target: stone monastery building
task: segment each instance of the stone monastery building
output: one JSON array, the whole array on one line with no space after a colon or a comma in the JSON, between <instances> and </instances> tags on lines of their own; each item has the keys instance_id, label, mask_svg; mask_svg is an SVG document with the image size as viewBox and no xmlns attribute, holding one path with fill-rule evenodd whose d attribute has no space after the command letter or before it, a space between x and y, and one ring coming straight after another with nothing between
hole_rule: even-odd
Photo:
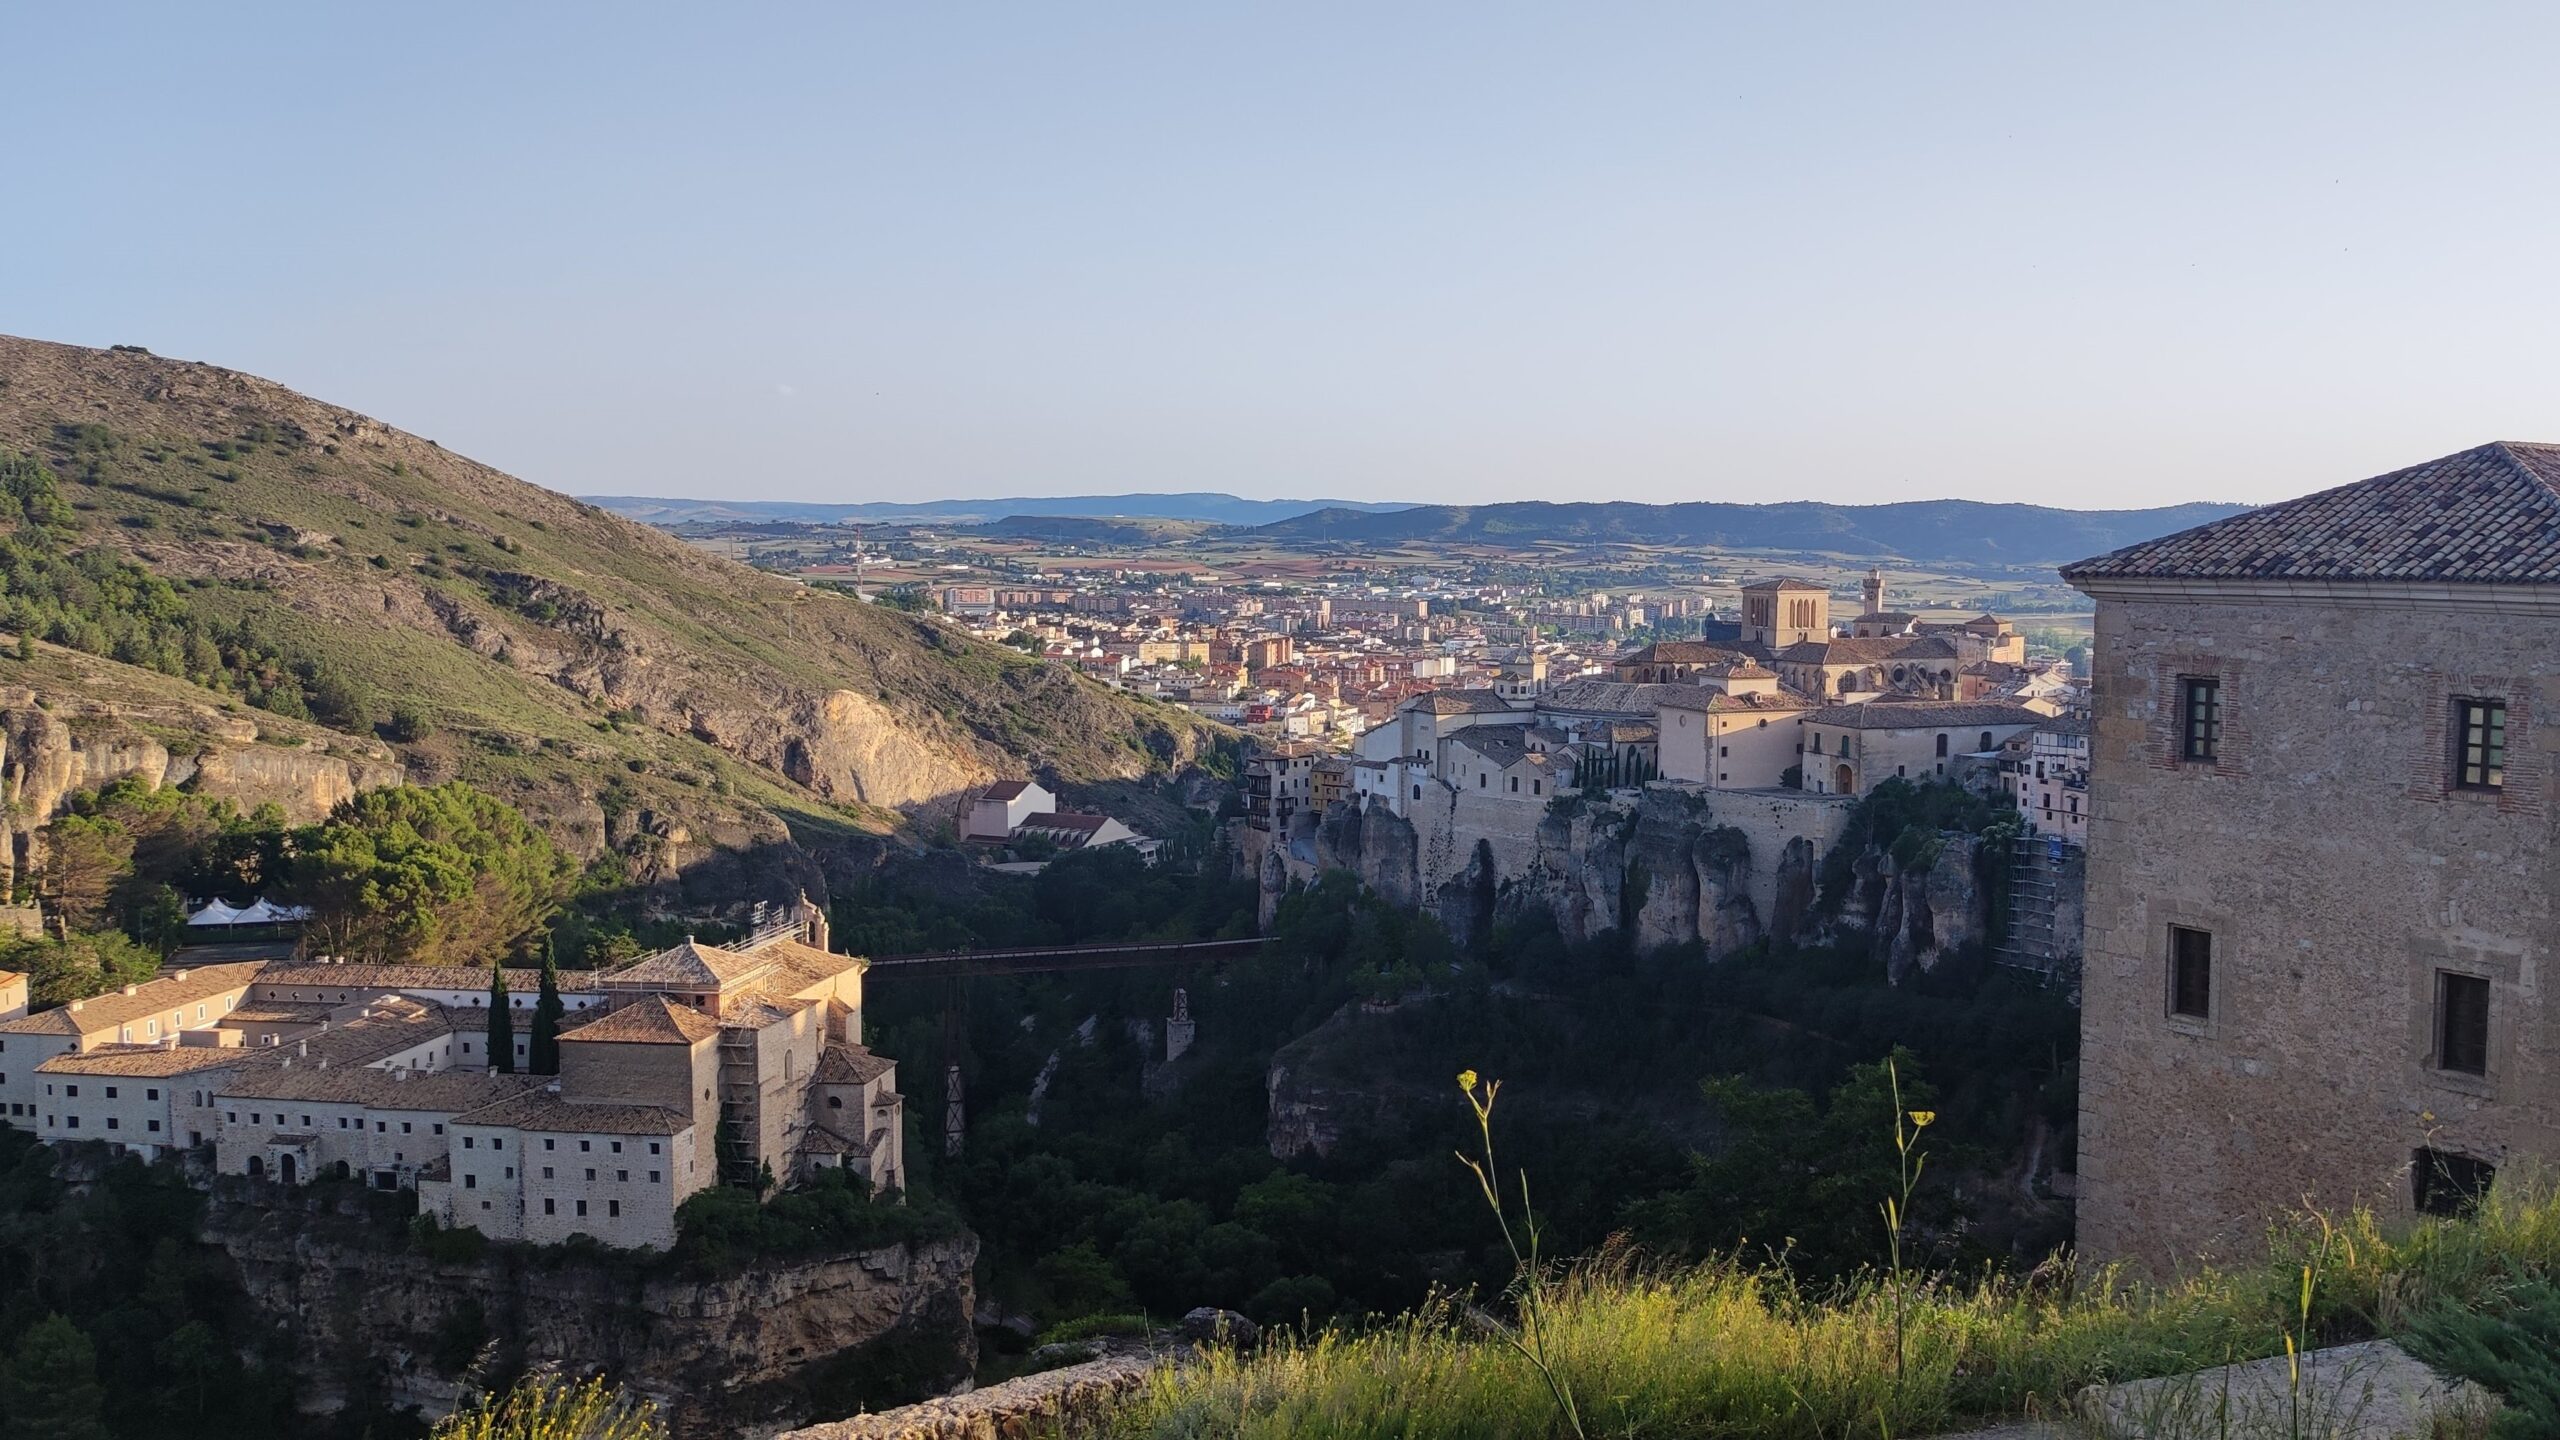
<instances>
[{"instance_id":1,"label":"stone monastery building","mask_svg":"<svg viewBox=\"0 0 2560 1440\"><path fill-rule=\"evenodd\" d=\"M2560 447L2496 443L2067 566L2064 578L2095 598L2078 1209L2082 1251L2168 1269L2249 1244L2278 1212L2370 1202L2386 1214L2459 1212L2503 1169L2560 1158L2560 1041L2549 966L2560 953L2560 765Z\"/></svg>"},{"instance_id":2,"label":"stone monastery building","mask_svg":"<svg viewBox=\"0 0 2560 1440\"><path fill-rule=\"evenodd\" d=\"M615 1246L671 1245L678 1204L724 1176L749 1179L766 1168L787 1184L829 1167L853 1170L877 1190L903 1189L903 1110L892 1063L862 1046L862 959L830 953L825 918L804 900L796 917L730 950L690 941L612 971L566 973L558 1075L497 1074L486 1052L489 992L457 968L253 962L171 970L149 983L0 1023L0 1120L51 1141L106 1140L147 1157L211 1146L219 1171L299 1184L319 1175L357 1176L381 1190L416 1189L422 1212L498 1239L551 1243L582 1234ZM519 1068L525 1064L539 971L505 971Z\"/></svg>"}]
</instances>

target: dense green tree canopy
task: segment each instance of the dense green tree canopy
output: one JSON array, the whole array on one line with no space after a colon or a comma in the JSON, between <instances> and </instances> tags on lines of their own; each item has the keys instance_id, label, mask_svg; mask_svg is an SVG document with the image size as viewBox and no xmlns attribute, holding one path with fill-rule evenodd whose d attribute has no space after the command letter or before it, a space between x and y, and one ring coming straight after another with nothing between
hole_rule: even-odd
<instances>
[{"instance_id":1,"label":"dense green tree canopy","mask_svg":"<svg viewBox=\"0 0 2560 1440\"><path fill-rule=\"evenodd\" d=\"M479 964L527 951L552 915L577 886L579 866L515 808L464 783L374 790L345 803L327 821L296 836L294 894L315 911L311 927L316 949L353 958L427 964Z\"/></svg>"}]
</instances>

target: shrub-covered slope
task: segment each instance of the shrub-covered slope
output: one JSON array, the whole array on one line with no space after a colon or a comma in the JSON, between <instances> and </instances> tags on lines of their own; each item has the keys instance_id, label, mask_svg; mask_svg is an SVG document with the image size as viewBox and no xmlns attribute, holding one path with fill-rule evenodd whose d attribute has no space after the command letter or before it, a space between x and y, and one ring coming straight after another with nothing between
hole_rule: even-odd
<instances>
[{"instance_id":1,"label":"shrub-covered slope","mask_svg":"<svg viewBox=\"0 0 2560 1440\"><path fill-rule=\"evenodd\" d=\"M893 809L939 804L996 775L1038 771L1069 781L1123 780L1186 763L1212 733L1203 723L913 617L770 577L446 451L433 442L254 377L206 364L0 337L0 469L17 460L13 496L29 488L27 459L49 468L65 507L0 514L10 622L49 640L185 679L241 713L307 718L389 742L414 779L468 778L522 805L579 851L758 844L835 827L884 828Z\"/></svg>"}]
</instances>

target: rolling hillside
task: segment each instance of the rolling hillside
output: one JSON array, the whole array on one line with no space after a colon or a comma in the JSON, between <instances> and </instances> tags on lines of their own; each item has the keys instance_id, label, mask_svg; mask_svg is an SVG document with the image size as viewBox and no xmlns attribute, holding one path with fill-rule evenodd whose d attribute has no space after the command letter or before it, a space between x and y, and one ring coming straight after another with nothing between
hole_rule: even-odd
<instances>
[{"instance_id":1,"label":"rolling hillside","mask_svg":"<svg viewBox=\"0 0 2560 1440\"><path fill-rule=\"evenodd\" d=\"M379 735L413 779L467 778L519 802L583 854L621 850L666 869L720 851L894 826L899 809L934 806L997 775L1036 770L1069 782L1129 780L1186 763L1215 732L1184 712L1137 701L924 620L768 576L446 451L432 442L236 371L149 356L0 337L0 476L30 456L50 468L69 510L10 528L11 605L36 607L37 636L190 681L208 707L252 721L318 719L368 743Z\"/></svg>"},{"instance_id":2,"label":"rolling hillside","mask_svg":"<svg viewBox=\"0 0 2560 1440\"><path fill-rule=\"evenodd\" d=\"M1250 533L1278 539L1370 544L1480 541L1669 544L1737 549L1834 552L1953 567L2055 565L2215 520L2248 507L2202 501L2146 510L2084 511L1955 500L1859 506L1806 502L1757 505L1710 502L1672 504L1516 502L1481 506L1421 506L1384 513L1331 509L1259 526Z\"/></svg>"}]
</instances>

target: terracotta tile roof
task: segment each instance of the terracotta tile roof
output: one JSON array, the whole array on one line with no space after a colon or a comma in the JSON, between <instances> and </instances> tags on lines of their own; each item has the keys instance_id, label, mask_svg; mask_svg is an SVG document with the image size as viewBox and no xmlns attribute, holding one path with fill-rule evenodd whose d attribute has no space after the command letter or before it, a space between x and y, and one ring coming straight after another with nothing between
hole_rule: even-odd
<instances>
[{"instance_id":1,"label":"terracotta tile roof","mask_svg":"<svg viewBox=\"0 0 2560 1440\"><path fill-rule=\"evenodd\" d=\"M2464 584L2560 584L2560 446L2497 442L2313 495L2264 507L2063 567L2062 576L2071 583L2114 578L2403 581Z\"/></svg>"},{"instance_id":2,"label":"terracotta tile roof","mask_svg":"<svg viewBox=\"0 0 2560 1440\"><path fill-rule=\"evenodd\" d=\"M776 1004L759 993L726 1005L718 1023L723 1028L754 1031L775 1023L789 1020L798 1011Z\"/></svg>"},{"instance_id":3,"label":"terracotta tile roof","mask_svg":"<svg viewBox=\"0 0 2560 1440\"><path fill-rule=\"evenodd\" d=\"M1041 812L1027 816L1020 827L1024 830L1089 832L1098 830L1109 823L1109 817L1097 814L1077 812Z\"/></svg>"},{"instance_id":4,"label":"terracotta tile roof","mask_svg":"<svg viewBox=\"0 0 2560 1440\"><path fill-rule=\"evenodd\" d=\"M827 1045L821 1055L813 1077L814 1084L855 1084L866 1083L893 1069L894 1062L877 1055L861 1045L838 1041Z\"/></svg>"},{"instance_id":5,"label":"terracotta tile roof","mask_svg":"<svg viewBox=\"0 0 2560 1440\"><path fill-rule=\"evenodd\" d=\"M1408 706L1423 713L1438 715L1513 713L1513 708L1494 691L1483 689L1450 689L1433 691L1415 697Z\"/></svg>"},{"instance_id":6,"label":"terracotta tile roof","mask_svg":"<svg viewBox=\"0 0 2560 1440\"><path fill-rule=\"evenodd\" d=\"M1733 648L1704 641L1676 640L1654 642L1619 655L1610 663L1615 665L1702 664L1720 660L1749 659Z\"/></svg>"},{"instance_id":7,"label":"terracotta tile roof","mask_svg":"<svg viewBox=\"0 0 2560 1440\"><path fill-rule=\"evenodd\" d=\"M459 1114L475 1111L549 1083L546 1077L522 1075L492 1075L481 1069L428 1072L400 1071L363 1066L318 1066L297 1064L257 1068L216 1089L217 1097L363 1105L373 1109L423 1111Z\"/></svg>"},{"instance_id":8,"label":"terracotta tile roof","mask_svg":"<svg viewBox=\"0 0 2560 1440\"><path fill-rule=\"evenodd\" d=\"M1849 637L1802 641L1781 651L1776 658L1782 662L1801 664L1864 664L1914 660L1954 660L1960 657L1953 642L1936 635L1913 636Z\"/></svg>"},{"instance_id":9,"label":"terracotta tile roof","mask_svg":"<svg viewBox=\"0 0 2560 1440\"><path fill-rule=\"evenodd\" d=\"M269 964L256 978L257 985L326 989L345 992L420 989L486 992L489 970L470 966L379 965L344 963L316 963L312 964ZM511 993L532 994L540 988L539 969L507 969L502 972ZM562 971L563 993L579 989L579 981L593 972Z\"/></svg>"},{"instance_id":10,"label":"terracotta tile roof","mask_svg":"<svg viewBox=\"0 0 2560 1440\"><path fill-rule=\"evenodd\" d=\"M602 973L602 981L618 987L657 986L689 990L716 989L757 969L763 962L752 954L727 950L690 940L617 969Z\"/></svg>"},{"instance_id":11,"label":"terracotta tile roof","mask_svg":"<svg viewBox=\"0 0 2560 1440\"><path fill-rule=\"evenodd\" d=\"M1571 682L1555 687L1541 701L1541 707L1553 710L1635 720L1650 719L1658 708L1666 706L1695 711L1714 709L1794 710L1820 703L1788 690L1765 696L1726 696L1711 687L1697 684L1649 683L1588 680Z\"/></svg>"},{"instance_id":12,"label":"terracotta tile roof","mask_svg":"<svg viewBox=\"0 0 2560 1440\"><path fill-rule=\"evenodd\" d=\"M691 1116L671 1107L615 1102L579 1102L549 1091L547 1085L454 1117L455 1125L510 1127L533 1132L607 1134L674 1135L694 1125Z\"/></svg>"},{"instance_id":13,"label":"terracotta tile roof","mask_svg":"<svg viewBox=\"0 0 2560 1440\"><path fill-rule=\"evenodd\" d=\"M231 991L245 989L261 969L260 961L202 966L170 973L136 986L131 994L112 992L0 1024L0 1034L86 1035L153 1018Z\"/></svg>"},{"instance_id":14,"label":"terracotta tile roof","mask_svg":"<svg viewBox=\"0 0 2560 1440\"><path fill-rule=\"evenodd\" d=\"M1953 701L1877 701L1866 703L1830 706L1805 716L1806 723L1859 730L1915 730L1980 726L2026 725L2043 726L2051 717L2025 707L1998 703Z\"/></svg>"},{"instance_id":15,"label":"terracotta tile roof","mask_svg":"<svg viewBox=\"0 0 2560 1440\"><path fill-rule=\"evenodd\" d=\"M814 1155L844 1155L867 1157L871 1152L868 1144L851 1139L823 1123L810 1125L802 1136L801 1147L803 1152Z\"/></svg>"},{"instance_id":16,"label":"terracotta tile roof","mask_svg":"<svg viewBox=\"0 0 2560 1440\"><path fill-rule=\"evenodd\" d=\"M575 1041L618 1043L691 1044L717 1036L719 1024L695 1010L674 1005L661 995L650 994L577 1027L563 1031L558 1038L564 1043Z\"/></svg>"},{"instance_id":17,"label":"terracotta tile roof","mask_svg":"<svg viewBox=\"0 0 2560 1440\"><path fill-rule=\"evenodd\" d=\"M757 947L749 953L759 960L770 962L774 969L763 978L761 987L769 993L778 993L784 989L798 990L832 979L847 972L867 968L865 958L821 950L796 939L780 938Z\"/></svg>"},{"instance_id":18,"label":"terracotta tile roof","mask_svg":"<svg viewBox=\"0 0 2560 1440\"><path fill-rule=\"evenodd\" d=\"M996 782L980 792L979 798L999 802L1008 802L1021 796L1030 786L1030 782L1021 780Z\"/></svg>"},{"instance_id":19,"label":"terracotta tile roof","mask_svg":"<svg viewBox=\"0 0 2560 1440\"><path fill-rule=\"evenodd\" d=\"M146 1077L165 1077L262 1062L262 1052L238 1047L181 1046L175 1047L110 1045L83 1052L65 1053L36 1066L38 1073Z\"/></svg>"}]
</instances>

